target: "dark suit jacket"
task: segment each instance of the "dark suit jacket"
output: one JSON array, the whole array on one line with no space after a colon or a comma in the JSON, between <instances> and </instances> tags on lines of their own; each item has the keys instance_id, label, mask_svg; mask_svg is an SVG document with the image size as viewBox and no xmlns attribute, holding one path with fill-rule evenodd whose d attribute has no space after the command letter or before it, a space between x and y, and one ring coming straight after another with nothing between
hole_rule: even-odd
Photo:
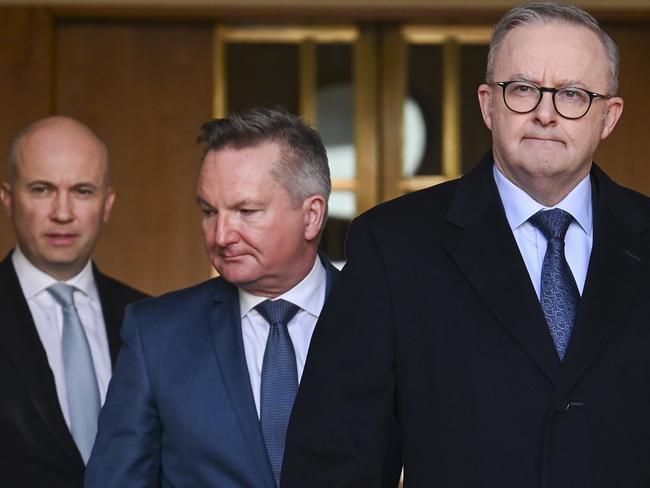
<instances>
[{"instance_id":1,"label":"dark suit jacket","mask_svg":"<svg viewBox=\"0 0 650 488\"><path fill-rule=\"evenodd\" d=\"M221 278L216 278L190 288L139 303L127 309L123 331L124 343L100 418L99 433L87 470L85 484L86 488L164 487L275 488L275 483L263 440L249 379L242 336L238 293L236 288ZM327 292L338 272L327 260L323 260L327 270Z\"/></svg>"},{"instance_id":2,"label":"dark suit jacket","mask_svg":"<svg viewBox=\"0 0 650 488\"><path fill-rule=\"evenodd\" d=\"M650 199L616 185L595 165L591 173L595 199L593 250L576 323L564 362L560 363L534 289L505 215L492 174L493 159L489 153L477 168L459 180L414 193L371 210L352 223L347 244L348 260L316 327L288 433L282 488L395 487L403 455L407 487L566 488L648 488L650 483Z\"/></svg>"},{"instance_id":3,"label":"dark suit jacket","mask_svg":"<svg viewBox=\"0 0 650 488\"><path fill-rule=\"evenodd\" d=\"M82 485L84 470L83 462L67 426L59 405L53 376L30 311L19 284L10 256L0 262L0 447L0 486L28 488L63 488L78 487ZM114 363L120 345L119 330L126 304L145 297L143 294L106 276L94 268L94 275L102 306L111 357Z\"/></svg>"}]
</instances>

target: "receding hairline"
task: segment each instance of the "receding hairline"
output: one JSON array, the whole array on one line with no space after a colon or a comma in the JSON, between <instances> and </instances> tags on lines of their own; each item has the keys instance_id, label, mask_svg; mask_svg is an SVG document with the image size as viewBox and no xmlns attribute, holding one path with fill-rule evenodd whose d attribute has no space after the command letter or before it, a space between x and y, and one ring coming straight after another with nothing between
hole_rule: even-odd
<instances>
[{"instance_id":1,"label":"receding hairline","mask_svg":"<svg viewBox=\"0 0 650 488\"><path fill-rule=\"evenodd\" d=\"M292 194L291 190L288 186L286 179L282 178L282 172L291 158L296 157L289 144L280 136L276 134L270 134L254 139L229 142L216 148L206 147L205 151L199 166L203 167L207 158L211 154L227 151L240 151L248 149L255 149L265 145L273 145L278 151L271 160L269 169L271 177L290 195Z\"/></svg>"},{"instance_id":2,"label":"receding hairline","mask_svg":"<svg viewBox=\"0 0 650 488\"><path fill-rule=\"evenodd\" d=\"M11 144L7 161L7 178L12 184L15 180L20 162L20 150L25 140L41 131L56 127L65 127L66 125L81 133L85 133L89 140L94 141L102 156L102 161L104 165L106 187L110 186L111 181L110 160L108 147L104 140L90 127L71 117L60 115L53 115L37 120L21 130L13 139Z\"/></svg>"},{"instance_id":3,"label":"receding hairline","mask_svg":"<svg viewBox=\"0 0 650 488\"><path fill-rule=\"evenodd\" d=\"M608 87L608 94L613 96L618 92L619 84L620 56L619 49L615 41L592 14L577 6L551 1L540 1L516 6L509 10L497 23L489 47L486 71L486 79L488 83L493 81L494 69L504 41L512 31L516 31L520 29L553 26L581 27L590 31L597 39L603 51L608 67L609 76Z\"/></svg>"}]
</instances>

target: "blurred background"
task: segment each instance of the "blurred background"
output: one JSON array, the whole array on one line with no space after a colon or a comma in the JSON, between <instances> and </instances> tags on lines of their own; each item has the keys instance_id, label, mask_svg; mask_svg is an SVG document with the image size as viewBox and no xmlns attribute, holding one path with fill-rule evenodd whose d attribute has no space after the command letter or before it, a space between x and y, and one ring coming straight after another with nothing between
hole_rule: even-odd
<instances>
[{"instance_id":1,"label":"blurred background","mask_svg":"<svg viewBox=\"0 0 650 488\"><path fill-rule=\"evenodd\" d=\"M118 196L111 220L105 228L93 257L103 271L154 295L210 278L212 271L203 249L195 193L200 154L195 146L196 131L205 120L256 106L281 106L302 115L320 131L328 147L334 190L330 203L330 218L321 247L334 260L343 261L343 240L350 220L357 214L387 199L459 176L472 167L490 146L490 133L483 127L475 90L482 81L492 25L514 2L496 1L384 0L217 0L62 1L0 3L0 155L4 163L10 142L16 132L37 118L56 113L71 115L92 127L107 141L111 155L113 180ZM650 0L592 1L574 2L597 16L618 42L622 53L621 94L625 100L624 116L613 135L599 147L596 161L620 183L650 195L650 166L644 141L650 131ZM13 246L13 234L4 211L0 217L0 255L4 256Z\"/></svg>"}]
</instances>

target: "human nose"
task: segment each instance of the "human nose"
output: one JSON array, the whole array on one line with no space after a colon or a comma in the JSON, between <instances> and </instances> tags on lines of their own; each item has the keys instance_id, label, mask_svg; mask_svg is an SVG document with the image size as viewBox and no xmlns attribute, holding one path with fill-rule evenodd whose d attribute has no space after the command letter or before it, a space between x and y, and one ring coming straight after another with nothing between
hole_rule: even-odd
<instances>
[{"instance_id":1,"label":"human nose","mask_svg":"<svg viewBox=\"0 0 650 488\"><path fill-rule=\"evenodd\" d=\"M67 222L73 219L74 212L71 200L68 194L64 192L59 192L54 196L52 203L52 207L51 218L58 222Z\"/></svg>"},{"instance_id":2,"label":"human nose","mask_svg":"<svg viewBox=\"0 0 650 488\"><path fill-rule=\"evenodd\" d=\"M536 119L543 125L548 125L556 122L559 115L555 107L554 98L554 93L547 91L542 92L540 101L534 111Z\"/></svg>"},{"instance_id":3,"label":"human nose","mask_svg":"<svg viewBox=\"0 0 650 488\"><path fill-rule=\"evenodd\" d=\"M226 214L222 214L217 217L214 230L215 243L220 247L224 247L237 241L237 237L236 226L231 216Z\"/></svg>"}]
</instances>

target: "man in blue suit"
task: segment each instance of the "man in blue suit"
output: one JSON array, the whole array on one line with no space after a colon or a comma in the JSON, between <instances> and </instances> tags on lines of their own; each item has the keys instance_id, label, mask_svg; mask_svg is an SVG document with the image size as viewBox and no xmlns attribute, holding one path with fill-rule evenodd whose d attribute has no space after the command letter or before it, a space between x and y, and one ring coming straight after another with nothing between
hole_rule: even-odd
<instances>
[{"instance_id":1,"label":"man in blue suit","mask_svg":"<svg viewBox=\"0 0 650 488\"><path fill-rule=\"evenodd\" d=\"M284 112L258 109L203 124L198 140L205 148L198 184L197 200L203 214L202 230L208 256L221 277L127 308L122 334L124 343L101 415L97 440L87 470L85 486L106 488L138 486L275 488L279 481L286 427L314 327L337 272L325 257L318 255L317 246L326 218L328 198L331 186L326 154L320 136L299 119Z\"/></svg>"}]
</instances>

